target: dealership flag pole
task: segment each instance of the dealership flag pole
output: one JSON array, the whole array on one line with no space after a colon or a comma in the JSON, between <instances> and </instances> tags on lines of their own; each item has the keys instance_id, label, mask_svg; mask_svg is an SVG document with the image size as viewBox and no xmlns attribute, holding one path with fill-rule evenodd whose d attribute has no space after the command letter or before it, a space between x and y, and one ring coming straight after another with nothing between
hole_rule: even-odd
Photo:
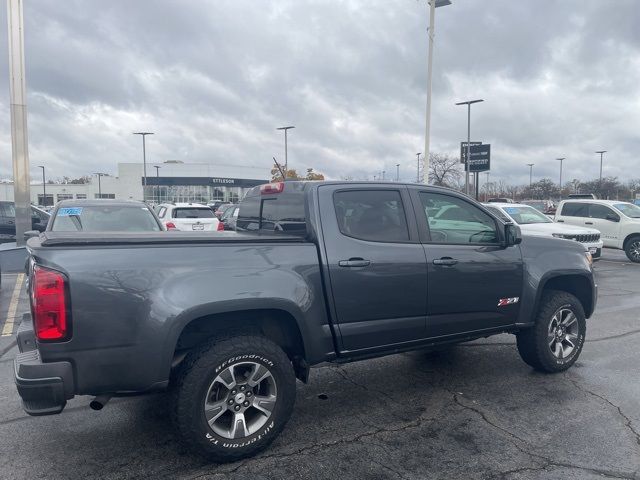
<instances>
[{"instance_id":1,"label":"dealership flag pole","mask_svg":"<svg viewBox=\"0 0 640 480\"><path fill-rule=\"evenodd\" d=\"M30 205L30 188L27 123L26 86L24 64L24 40L23 9L22 0L7 0L9 57L11 133L14 186L16 245L21 246L25 245L24 233L32 228Z\"/></svg>"}]
</instances>

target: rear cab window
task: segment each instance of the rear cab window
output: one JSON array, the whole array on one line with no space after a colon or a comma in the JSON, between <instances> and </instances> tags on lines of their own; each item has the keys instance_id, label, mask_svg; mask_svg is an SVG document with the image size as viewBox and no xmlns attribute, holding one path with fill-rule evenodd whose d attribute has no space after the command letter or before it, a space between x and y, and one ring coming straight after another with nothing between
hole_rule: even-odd
<instances>
[{"instance_id":1,"label":"rear cab window","mask_svg":"<svg viewBox=\"0 0 640 480\"><path fill-rule=\"evenodd\" d=\"M304 184L295 182L285 182L282 192L266 192L262 186L255 187L249 191L239 206L236 228L242 231L264 231L272 233L284 233L305 236L307 232L304 191Z\"/></svg>"}]
</instances>

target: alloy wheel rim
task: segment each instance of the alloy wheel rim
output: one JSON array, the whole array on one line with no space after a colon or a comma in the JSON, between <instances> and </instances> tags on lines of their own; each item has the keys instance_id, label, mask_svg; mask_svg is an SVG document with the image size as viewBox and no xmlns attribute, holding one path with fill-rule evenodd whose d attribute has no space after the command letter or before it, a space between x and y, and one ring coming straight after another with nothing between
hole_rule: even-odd
<instances>
[{"instance_id":1,"label":"alloy wheel rim","mask_svg":"<svg viewBox=\"0 0 640 480\"><path fill-rule=\"evenodd\" d=\"M277 399L277 387L274 377L268 368L261 364L254 362L241 362L230 366L221 371L209 386L204 403L204 414L209 427L219 436L229 439L237 439L247 437L259 431L267 422L272 415Z\"/></svg>"},{"instance_id":2,"label":"alloy wheel rim","mask_svg":"<svg viewBox=\"0 0 640 480\"><path fill-rule=\"evenodd\" d=\"M579 336L579 325L578 320L574 312L567 305L557 310L551 319L548 329L548 346L551 352L556 358L561 360L569 357L577 347L577 343Z\"/></svg>"},{"instance_id":3,"label":"alloy wheel rim","mask_svg":"<svg viewBox=\"0 0 640 480\"><path fill-rule=\"evenodd\" d=\"M640 241L636 241L631 244L630 249L631 256L636 260L640 260Z\"/></svg>"}]
</instances>

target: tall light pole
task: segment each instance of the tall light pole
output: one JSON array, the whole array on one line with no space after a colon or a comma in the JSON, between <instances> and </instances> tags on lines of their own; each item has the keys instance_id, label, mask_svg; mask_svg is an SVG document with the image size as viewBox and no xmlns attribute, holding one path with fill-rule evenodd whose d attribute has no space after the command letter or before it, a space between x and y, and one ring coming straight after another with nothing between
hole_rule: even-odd
<instances>
[{"instance_id":1,"label":"tall light pole","mask_svg":"<svg viewBox=\"0 0 640 480\"><path fill-rule=\"evenodd\" d=\"M483 99L475 99L477 100L465 101L456 103L455 105L467 105L468 109L468 130L467 153L465 167L465 193L469 196L469 176L470 154L470 119L471 105L475 103L483 102Z\"/></svg>"},{"instance_id":2,"label":"tall light pole","mask_svg":"<svg viewBox=\"0 0 640 480\"><path fill-rule=\"evenodd\" d=\"M488 200L488 191L489 185L490 171L486 171L488 172L485 172L486 176L485 193L485 202L489 201Z\"/></svg>"},{"instance_id":3,"label":"tall light pole","mask_svg":"<svg viewBox=\"0 0 640 480\"><path fill-rule=\"evenodd\" d=\"M452 4L450 0L429 0L429 24L428 35L429 39L428 54L427 90L426 118L425 149L423 179L423 183L428 184L430 146L430 130L431 110L432 76L433 53L435 33L435 9L444 6Z\"/></svg>"},{"instance_id":4,"label":"tall light pole","mask_svg":"<svg viewBox=\"0 0 640 480\"><path fill-rule=\"evenodd\" d=\"M132 134L142 136L143 154L143 193L142 200L144 201L146 193L147 180L146 163L146 142L145 140L147 135L153 135L153 132L135 132Z\"/></svg>"},{"instance_id":5,"label":"tall light pole","mask_svg":"<svg viewBox=\"0 0 640 480\"><path fill-rule=\"evenodd\" d=\"M41 165L37 167L42 169L43 193L43 201L42 205L46 207L47 206L46 197L46 192L45 173L45 167Z\"/></svg>"},{"instance_id":6,"label":"tall light pole","mask_svg":"<svg viewBox=\"0 0 640 480\"><path fill-rule=\"evenodd\" d=\"M154 165L154 167L156 170L156 177L158 180L159 176L159 169L162 167L160 166ZM156 188L156 198L159 203L159 183L157 183Z\"/></svg>"},{"instance_id":7,"label":"tall light pole","mask_svg":"<svg viewBox=\"0 0 640 480\"><path fill-rule=\"evenodd\" d=\"M529 182L530 192L528 193L531 193L532 181L532 171L534 165L536 165L532 163L530 164L526 164L529 166L530 170L530 184Z\"/></svg>"},{"instance_id":8,"label":"tall light pole","mask_svg":"<svg viewBox=\"0 0 640 480\"><path fill-rule=\"evenodd\" d=\"M399 168L400 164L398 164L400 163L396 164L396 182L399 182Z\"/></svg>"},{"instance_id":9,"label":"tall light pole","mask_svg":"<svg viewBox=\"0 0 640 480\"><path fill-rule=\"evenodd\" d=\"M285 178L283 178L283 182L285 180L288 173L288 149L287 136L287 132L289 129L293 129L296 127L294 126L286 126L284 127L278 127L277 130L282 130L284 131L285 151Z\"/></svg>"},{"instance_id":10,"label":"tall light pole","mask_svg":"<svg viewBox=\"0 0 640 480\"><path fill-rule=\"evenodd\" d=\"M607 152L608 151L597 151L594 153L600 154L600 165L599 184L600 189L602 185L602 181L603 163L603 154Z\"/></svg>"},{"instance_id":11,"label":"tall light pole","mask_svg":"<svg viewBox=\"0 0 640 480\"><path fill-rule=\"evenodd\" d=\"M562 198L562 178L563 160L567 157L563 157L555 159L560 162L560 171L559 184L560 194L560 198Z\"/></svg>"},{"instance_id":12,"label":"tall light pole","mask_svg":"<svg viewBox=\"0 0 640 480\"><path fill-rule=\"evenodd\" d=\"M98 185L99 189L98 198L101 199L102 199L101 186L101 176L105 176L108 174L102 173L97 172L93 174L98 176Z\"/></svg>"},{"instance_id":13,"label":"tall light pole","mask_svg":"<svg viewBox=\"0 0 640 480\"><path fill-rule=\"evenodd\" d=\"M417 154L416 152L417 160L417 179L417 183L420 183L420 156L422 153L423 152L418 152Z\"/></svg>"}]
</instances>

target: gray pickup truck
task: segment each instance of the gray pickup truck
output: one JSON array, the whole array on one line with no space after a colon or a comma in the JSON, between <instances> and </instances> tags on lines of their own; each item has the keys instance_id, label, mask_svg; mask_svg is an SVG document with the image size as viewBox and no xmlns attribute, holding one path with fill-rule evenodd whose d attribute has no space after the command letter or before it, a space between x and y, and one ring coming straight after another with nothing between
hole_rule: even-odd
<instances>
[{"instance_id":1,"label":"gray pickup truck","mask_svg":"<svg viewBox=\"0 0 640 480\"><path fill-rule=\"evenodd\" d=\"M99 409L113 396L171 390L171 411L179 434L189 446L216 461L231 461L263 450L284 427L293 410L297 379L307 382L310 366L328 362L348 362L415 349L432 349L504 332L516 334L519 354L532 368L550 373L566 370L577 360L583 345L587 319L595 309L597 293L589 253L575 241L538 237L522 238L517 226L503 222L470 198L445 188L395 183L289 182L256 186L243 200L237 222L239 232L212 234L163 232L143 234L106 234L46 232L28 241L31 312L19 328L14 378L26 412L32 415L59 414L74 395L93 395L92 408Z\"/></svg>"}]
</instances>

